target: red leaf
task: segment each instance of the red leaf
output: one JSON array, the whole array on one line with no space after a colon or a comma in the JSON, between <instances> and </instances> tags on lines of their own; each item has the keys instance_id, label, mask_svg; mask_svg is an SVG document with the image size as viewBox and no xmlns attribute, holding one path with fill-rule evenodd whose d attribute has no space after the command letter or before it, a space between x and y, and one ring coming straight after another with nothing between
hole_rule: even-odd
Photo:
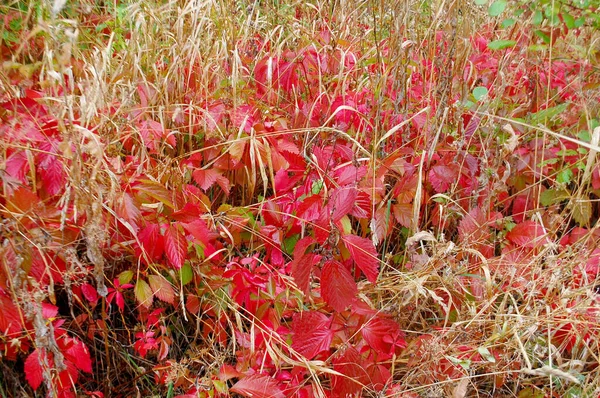
<instances>
[{"instance_id":1,"label":"red leaf","mask_svg":"<svg viewBox=\"0 0 600 398\"><path fill-rule=\"evenodd\" d=\"M339 186L345 186L343 185L353 184L360 181L367 173L366 167L362 166L360 167L356 167L352 165L347 165L338 169L334 173L334 179L336 179Z\"/></svg>"},{"instance_id":2,"label":"red leaf","mask_svg":"<svg viewBox=\"0 0 600 398\"><path fill-rule=\"evenodd\" d=\"M215 169L197 169L192 174L195 182L199 185L201 189L205 191L209 189L217 180L220 175Z\"/></svg>"},{"instance_id":3,"label":"red leaf","mask_svg":"<svg viewBox=\"0 0 600 398\"><path fill-rule=\"evenodd\" d=\"M410 228L412 222L413 214L413 205L404 203L397 203L392 205L392 210L395 218L397 222L401 225L405 227Z\"/></svg>"},{"instance_id":4,"label":"red leaf","mask_svg":"<svg viewBox=\"0 0 600 398\"><path fill-rule=\"evenodd\" d=\"M490 233L487 227L488 221L486 215L482 209L477 206L469 211L469 213L459 222L458 231L461 242L479 242L489 239Z\"/></svg>"},{"instance_id":5,"label":"red leaf","mask_svg":"<svg viewBox=\"0 0 600 398\"><path fill-rule=\"evenodd\" d=\"M187 252L187 242L185 237L178 229L175 225L171 225L167 230L165 234L165 248L166 256L171 265L177 269L180 269L183 265Z\"/></svg>"},{"instance_id":6,"label":"red leaf","mask_svg":"<svg viewBox=\"0 0 600 398\"><path fill-rule=\"evenodd\" d=\"M312 195L307 197L299 203L296 212L297 216L304 221L308 221L311 222L316 220L319 218L322 199L320 195Z\"/></svg>"},{"instance_id":7,"label":"red leaf","mask_svg":"<svg viewBox=\"0 0 600 398\"><path fill-rule=\"evenodd\" d=\"M9 336L12 334L18 333L22 330L21 323L20 312L16 306L9 297L4 296L0 290L0 332L4 334Z\"/></svg>"},{"instance_id":8,"label":"red leaf","mask_svg":"<svg viewBox=\"0 0 600 398\"><path fill-rule=\"evenodd\" d=\"M161 258L163 254L164 250L164 237L160 233L160 227L155 224L149 224L138 233L138 239L141 245L141 249L143 249L148 257L150 261L155 261ZM139 258L144 259L141 252L137 253Z\"/></svg>"},{"instance_id":9,"label":"red leaf","mask_svg":"<svg viewBox=\"0 0 600 398\"><path fill-rule=\"evenodd\" d=\"M372 210L371 196L363 191L359 191L354 202L354 205L350 213L353 216L357 218L362 218L366 219L370 217Z\"/></svg>"},{"instance_id":10,"label":"red leaf","mask_svg":"<svg viewBox=\"0 0 600 398\"><path fill-rule=\"evenodd\" d=\"M240 380L230 388L230 391L250 398L286 398L278 382L272 378L265 375L256 374L254 375L248 376Z\"/></svg>"},{"instance_id":11,"label":"red leaf","mask_svg":"<svg viewBox=\"0 0 600 398\"><path fill-rule=\"evenodd\" d=\"M343 237L345 245L350 252L351 256L355 263L363 272L370 282L376 282L378 276L379 258L371 240L353 235L348 235Z\"/></svg>"},{"instance_id":12,"label":"red leaf","mask_svg":"<svg viewBox=\"0 0 600 398\"><path fill-rule=\"evenodd\" d=\"M507 233L506 238L512 243L518 246L533 248L539 247L549 242L549 240L546 235L542 226L534 221L525 221L516 225L511 231Z\"/></svg>"},{"instance_id":13,"label":"red leaf","mask_svg":"<svg viewBox=\"0 0 600 398\"><path fill-rule=\"evenodd\" d=\"M64 188L66 181L66 177L63 164L55 154L49 154L39 162L37 170L39 174L44 190L50 195L54 195L60 192Z\"/></svg>"},{"instance_id":14,"label":"red leaf","mask_svg":"<svg viewBox=\"0 0 600 398\"><path fill-rule=\"evenodd\" d=\"M5 166L5 172L9 175L17 179L22 183L27 183L26 175L29 170L29 164L27 156L25 151L19 151L13 153L6 159Z\"/></svg>"},{"instance_id":15,"label":"red leaf","mask_svg":"<svg viewBox=\"0 0 600 398\"><path fill-rule=\"evenodd\" d=\"M391 217L391 213L388 209L387 205L385 205L380 208L376 210L374 219L371 222L372 232L375 236L376 242L382 242L388 235L391 231L390 225Z\"/></svg>"},{"instance_id":16,"label":"red leaf","mask_svg":"<svg viewBox=\"0 0 600 398\"><path fill-rule=\"evenodd\" d=\"M356 189L352 187L346 188L339 188L334 190L329 201L328 206L333 222L337 222L346 215L351 212L354 206L358 193Z\"/></svg>"},{"instance_id":17,"label":"red leaf","mask_svg":"<svg viewBox=\"0 0 600 398\"><path fill-rule=\"evenodd\" d=\"M319 262L321 257L312 253L305 254L308 247L316 242L315 239L309 236L301 239L297 242L294 248L294 259L291 263L291 273L298 287L306 294L308 294L310 277L313 265Z\"/></svg>"},{"instance_id":18,"label":"red leaf","mask_svg":"<svg viewBox=\"0 0 600 398\"><path fill-rule=\"evenodd\" d=\"M40 386L43 381L43 372L42 368L41 363L40 353L45 356L44 350L40 351L36 349L29 355L25 362L24 367L25 378L33 389L36 390Z\"/></svg>"},{"instance_id":19,"label":"red leaf","mask_svg":"<svg viewBox=\"0 0 600 398\"><path fill-rule=\"evenodd\" d=\"M92 362L90 356L89 350L84 343L74 338L68 338L72 344L64 353L66 358L68 358L76 367L78 369L84 372L92 373Z\"/></svg>"},{"instance_id":20,"label":"red leaf","mask_svg":"<svg viewBox=\"0 0 600 398\"><path fill-rule=\"evenodd\" d=\"M326 315L315 311L307 311L309 312L298 313L294 314L292 329L293 334L292 343L293 348L308 359L312 359L321 352L329 350L332 340L334 332L330 329L330 320Z\"/></svg>"},{"instance_id":21,"label":"red leaf","mask_svg":"<svg viewBox=\"0 0 600 398\"><path fill-rule=\"evenodd\" d=\"M342 355L334 359L333 369L345 376L331 375L333 385L332 392L332 397L343 397L354 396L363 389L361 384L368 386L370 383L367 372L363 366L363 360L357 350L353 347L349 347Z\"/></svg>"},{"instance_id":22,"label":"red leaf","mask_svg":"<svg viewBox=\"0 0 600 398\"><path fill-rule=\"evenodd\" d=\"M228 196L230 189L230 185L229 180L220 173L220 172L213 168L214 169L199 169L194 171L192 175L195 182L199 185L202 190L206 191L213 185L217 183L225 193Z\"/></svg>"},{"instance_id":23,"label":"red leaf","mask_svg":"<svg viewBox=\"0 0 600 398\"><path fill-rule=\"evenodd\" d=\"M96 289L88 283L84 283L81 287L81 290L84 296L89 302L94 303L98 300L98 295Z\"/></svg>"},{"instance_id":24,"label":"red leaf","mask_svg":"<svg viewBox=\"0 0 600 398\"><path fill-rule=\"evenodd\" d=\"M449 166L443 165L437 165L431 168L429 175L429 180L437 193L446 192L450 186L456 182L458 178L458 174L454 168Z\"/></svg>"},{"instance_id":25,"label":"red leaf","mask_svg":"<svg viewBox=\"0 0 600 398\"><path fill-rule=\"evenodd\" d=\"M362 335L365 341L377 352L381 354L389 354L393 352L397 344L403 346L405 346L398 324L392 320L378 317L374 317L364 324L361 330Z\"/></svg>"},{"instance_id":26,"label":"red leaf","mask_svg":"<svg viewBox=\"0 0 600 398\"><path fill-rule=\"evenodd\" d=\"M304 255L298 259L294 259L291 263L291 274L295 281L298 288L308 295L309 293L309 287L310 277L313 265L319 263L321 256L311 253L308 254Z\"/></svg>"},{"instance_id":27,"label":"red leaf","mask_svg":"<svg viewBox=\"0 0 600 398\"><path fill-rule=\"evenodd\" d=\"M117 194L115 202L116 202L115 210L118 215L125 220L135 225L135 221L141 217L141 212L135 204L131 196L128 193L124 192L123 193Z\"/></svg>"},{"instance_id":28,"label":"red leaf","mask_svg":"<svg viewBox=\"0 0 600 398\"><path fill-rule=\"evenodd\" d=\"M43 302L42 305L42 313L44 318L46 319L50 319L55 318L58 314L59 308L56 306L50 303Z\"/></svg>"},{"instance_id":29,"label":"red leaf","mask_svg":"<svg viewBox=\"0 0 600 398\"><path fill-rule=\"evenodd\" d=\"M165 302L170 304L174 304L175 300L175 293L172 286L169 281L162 276L158 275L148 275L148 281L151 288L157 298Z\"/></svg>"},{"instance_id":30,"label":"red leaf","mask_svg":"<svg viewBox=\"0 0 600 398\"><path fill-rule=\"evenodd\" d=\"M341 312L352 303L358 291L356 284L349 270L343 266L340 262L334 260L326 262L321 273L321 290L323 299L333 308L337 311Z\"/></svg>"}]
</instances>

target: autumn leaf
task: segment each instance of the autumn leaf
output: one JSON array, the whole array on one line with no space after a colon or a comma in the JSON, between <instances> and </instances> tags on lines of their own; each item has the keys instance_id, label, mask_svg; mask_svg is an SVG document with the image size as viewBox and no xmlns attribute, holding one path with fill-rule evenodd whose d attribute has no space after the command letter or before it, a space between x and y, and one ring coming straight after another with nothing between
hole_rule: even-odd
<instances>
[{"instance_id":1,"label":"autumn leaf","mask_svg":"<svg viewBox=\"0 0 600 398\"><path fill-rule=\"evenodd\" d=\"M76 368L84 372L92 374L92 363L89 350L84 343L75 338L67 337L64 339L68 341L68 347L64 351L65 358L74 364Z\"/></svg>"},{"instance_id":2,"label":"autumn leaf","mask_svg":"<svg viewBox=\"0 0 600 398\"><path fill-rule=\"evenodd\" d=\"M453 167L445 165L437 165L433 166L429 174L429 180L432 185L434 189L437 193L442 193L447 191L451 185L457 181L458 177L458 173Z\"/></svg>"},{"instance_id":3,"label":"autumn leaf","mask_svg":"<svg viewBox=\"0 0 600 398\"><path fill-rule=\"evenodd\" d=\"M294 259L290 265L290 272L295 281L297 286L307 295L309 292L309 287L310 277L313 265L318 263L322 257L313 253L306 253L307 248L316 242L315 239L309 236L301 239L297 242L294 248Z\"/></svg>"},{"instance_id":4,"label":"autumn leaf","mask_svg":"<svg viewBox=\"0 0 600 398\"><path fill-rule=\"evenodd\" d=\"M45 357L45 352L42 350L36 349L28 356L26 360L24 365L24 369L25 377L27 381L34 390L37 390L43 381L43 370L41 364L42 358L40 358L40 354Z\"/></svg>"},{"instance_id":5,"label":"autumn leaf","mask_svg":"<svg viewBox=\"0 0 600 398\"><path fill-rule=\"evenodd\" d=\"M165 252L167 259L172 266L177 269L181 269L185 260L187 253L187 242L185 236L181 233L177 227L177 224L172 224L167 230L164 237Z\"/></svg>"},{"instance_id":6,"label":"autumn leaf","mask_svg":"<svg viewBox=\"0 0 600 398\"><path fill-rule=\"evenodd\" d=\"M353 301L358 291L357 286L350 272L344 265L337 261L333 260L325 263L321 273L321 290L323 299L338 312L344 311Z\"/></svg>"},{"instance_id":7,"label":"autumn leaf","mask_svg":"<svg viewBox=\"0 0 600 398\"><path fill-rule=\"evenodd\" d=\"M362 390L362 385L368 386L370 382L368 375L363 364L363 360L359 352L353 347L349 347L340 355L333 359L333 366L334 370L344 375L343 377L332 373L331 377L333 386L334 397L343 397L354 396Z\"/></svg>"},{"instance_id":8,"label":"autumn leaf","mask_svg":"<svg viewBox=\"0 0 600 398\"><path fill-rule=\"evenodd\" d=\"M12 301L9 297L5 296L0 288L0 332L4 334L9 336L16 333L20 332L22 329L21 323L20 312L17 307Z\"/></svg>"},{"instance_id":9,"label":"autumn leaf","mask_svg":"<svg viewBox=\"0 0 600 398\"><path fill-rule=\"evenodd\" d=\"M164 252L164 238L160 233L160 227L156 224L150 223L146 225L146 227L142 228L138 234L138 240L141 246L140 250L136 250L136 255L146 263L146 255L149 261L156 261L160 259Z\"/></svg>"},{"instance_id":10,"label":"autumn leaf","mask_svg":"<svg viewBox=\"0 0 600 398\"><path fill-rule=\"evenodd\" d=\"M202 190L207 191L210 187L216 183L219 185L225 194L228 195L230 190L230 184L229 180L225 177L218 170L214 169L201 169L195 170L192 174L195 182L199 185Z\"/></svg>"},{"instance_id":11,"label":"autumn leaf","mask_svg":"<svg viewBox=\"0 0 600 398\"><path fill-rule=\"evenodd\" d=\"M549 242L549 240L546 236L544 229L541 225L534 221L524 221L524 222L517 224L511 231L507 233L506 238L512 243L518 246L533 248L540 247Z\"/></svg>"},{"instance_id":12,"label":"autumn leaf","mask_svg":"<svg viewBox=\"0 0 600 398\"><path fill-rule=\"evenodd\" d=\"M378 275L379 261L377 252L375 249L371 240L353 235L347 235L343 237L344 243L351 255L351 256L355 263L362 271L370 282L376 282Z\"/></svg>"},{"instance_id":13,"label":"autumn leaf","mask_svg":"<svg viewBox=\"0 0 600 398\"><path fill-rule=\"evenodd\" d=\"M175 300L175 293L173 287L169 281L162 276L158 275L148 275L148 281L150 286L155 296L159 299L165 302L170 304L174 304Z\"/></svg>"},{"instance_id":14,"label":"autumn leaf","mask_svg":"<svg viewBox=\"0 0 600 398\"><path fill-rule=\"evenodd\" d=\"M303 355L308 359L312 359L321 352L329 350L333 337L334 332L330 327L331 322L325 314L314 311L306 311L306 312L294 314L292 328L293 335L292 342L292 347L298 352Z\"/></svg>"},{"instance_id":15,"label":"autumn leaf","mask_svg":"<svg viewBox=\"0 0 600 398\"><path fill-rule=\"evenodd\" d=\"M248 376L240 380L230 388L230 392L239 394L249 398L286 398L278 382L274 379L268 376L259 374L253 374L255 375Z\"/></svg>"},{"instance_id":16,"label":"autumn leaf","mask_svg":"<svg viewBox=\"0 0 600 398\"><path fill-rule=\"evenodd\" d=\"M115 209L118 215L125 220L135 225L136 221L141 217L141 213L139 209L135 204L131 196L127 192L117 193L115 200Z\"/></svg>"},{"instance_id":17,"label":"autumn leaf","mask_svg":"<svg viewBox=\"0 0 600 398\"><path fill-rule=\"evenodd\" d=\"M392 320L379 317L373 317L362 326L361 333L365 341L377 352L381 354L388 354L392 353L396 345L405 346L406 344L402 338L402 334L397 323Z\"/></svg>"},{"instance_id":18,"label":"autumn leaf","mask_svg":"<svg viewBox=\"0 0 600 398\"><path fill-rule=\"evenodd\" d=\"M148 308L152 305L153 297L153 293L151 288L145 280L139 279L136 283L134 289L134 293L137 300L140 305L144 307Z\"/></svg>"},{"instance_id":19,"label":"autumn leaf","mask_svg":"<svg viewBox=\"0 0 600 398\"><path fill-rule=\"evenodd\" d=\"M331 195L331 198L328 204L332 220L336 222L351 212L355 204L355 201L358 193L356 189L352 187L347 187L343 188L339 188L333 191Z\"/></svg>"},{"instance_id":20,"label":"autumn leaf","mask_svg":"<svg viewBox=\"0 0 600 398\"><path fill-rule=\"evenodd\" d=\"M391 230L390 227L391 214L390 209L385 205L376 210L375 216L371 221L370 226L373 237L372 242L376 245L384 240L388 235Z\"/></svg>"}]
</instances>

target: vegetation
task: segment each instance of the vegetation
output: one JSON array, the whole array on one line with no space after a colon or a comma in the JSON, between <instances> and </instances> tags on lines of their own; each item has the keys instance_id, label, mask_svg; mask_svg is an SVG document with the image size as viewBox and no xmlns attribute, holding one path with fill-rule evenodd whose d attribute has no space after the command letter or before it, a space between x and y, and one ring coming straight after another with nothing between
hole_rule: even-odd
<instances>
[{"instance_id":1,"label":"vegetation","mask_svg":"<svg viewBox=\"0 0 600 398\"><path fill-rule=\"evenodd\" d=\"M600 204L600 73L600 3L596 0L311 1L85 0L81 2L21 0L0 5L0 149L0 395L10 396L321 397L597 397L600 392L599 342L600 300Z\"/></svg>"}]
</instances>

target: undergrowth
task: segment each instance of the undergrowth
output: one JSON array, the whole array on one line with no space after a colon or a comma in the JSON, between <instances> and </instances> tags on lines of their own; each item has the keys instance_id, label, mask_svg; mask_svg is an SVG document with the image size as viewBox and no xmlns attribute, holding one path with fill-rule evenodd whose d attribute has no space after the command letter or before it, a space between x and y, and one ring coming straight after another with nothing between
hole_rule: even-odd
<instances>
[{"instance_id":1,"label":"undergrowth","mask_svg":"<svg viewBox=\"0 0 600 398\"><path fill-rule=\"evenodd\" d=\"M55 1L19 0L0 6L0 100L1 178L0 217L0 392L2 396L333 397L595 397L599 395L600 239L599 93L600 18L598 1L338 1Z\"/></svg>"}]
</instances>

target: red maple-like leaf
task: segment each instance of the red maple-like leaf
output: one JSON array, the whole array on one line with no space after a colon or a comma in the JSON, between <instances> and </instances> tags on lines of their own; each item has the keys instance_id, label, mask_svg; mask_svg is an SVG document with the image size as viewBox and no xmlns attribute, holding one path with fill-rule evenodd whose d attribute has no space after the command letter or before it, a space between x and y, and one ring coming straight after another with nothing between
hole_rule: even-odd
<instances>
[{"instance_id":1,"label":"red maple-like leaf","mask_svg":"<svg viewBox=\"0 0 600 398\"><path fill-rule=\"evenodd\" d=\"M516 225L511 231L507 233L506 238L512 243L518 246L529 248L533 248L540 247L549 242L549 240L542 226L536 222L529 220Z\"/></svg>"},{"instance_id":2,"label":"red maple-like leaf","mask_svg":"<svg viewBox=\"0 0 600 398\"><path fill-rule=\"evenodd\" d=\"M333 387L332 390L332 397L345 398L349 396L354 396L362 390L362 385L368 386L370 382L368 375L364 366L364 361L359 352L353 347L349 347L339 356L333 359L333 369L345 376L331 375Z\"/></svg>"},{"instance_id":3,"label":"red maple-like leaf","mask_svg":"<svg viewBox=\"0 0 600 398\"><path fill-rule=\"evenodd\" d=\"M378 275L379 260L375 249L371 240L353 235L347 235L343 237L345 245L350 252L351 256L355 263L363 272L370 282L376 282Z\"/></svg>"},{"instance_id":4,"label":"red maple-like leaf","mask_svg":"<svg viewBox=\"0 0 600 398\"><path fill-rule=\"evenodd\" d=\"M290 271L297 285L305 294L309 294L309 286L310 276L313 265L319 263L321 256L311 253L306 253L307 248L316 242L314 238L309 236L299 240L294 247L294 259L290 265Z\"/></svg>"},{"instance_id":5,"label":"red maple-like leaf","mask_svg":"<svg viewBox=\"0 0 600 398\"><path fill-rule=\"evenodd\" d=\"M385 205L375 211L375 216L371 222L372 233L376 236L376 242L382 242L388 235L391 231L391 222L391 210Z\"/></svg>"},{"instance_id":6,"label":"red maple-like leaf","mask_svg":"<svg viewBox=\"0 0 600 398\"><path fill-rule=\"evenodd\" d=\"M139 250L135 250L139 258L146 262L146 255L149 261L154 261L159 260L162 256L164 252L164 238L160 233L160 227L156 224L150 223L138 233L138 239L141 245L141 249L144 251L145 255Z\"/></svg>"},{"instance_id":7,"label":"red maple-like leaf","mask_svg":"<svg viewBox=\"0 0 600 398\"><path fill-rule=\"evenodd\" d=\"M200 187L204 191L208 190L211 186L217 182L217 180L221 175L217 170L213 169L196 169L192 174L194 180Z\"/></svg>"},{"instance_id":8,"label":"red maple-like leaf","mask_svg":"<svg viewBox=\"0 0 600 398\"><path fill-rule=\"evenodd\" d=\"M29 355L25 362L24 367L25 378L33 389L36 390L40 386L43 381L43 370L41 365L42 357L46 357L45 351L36 349Z\"/></svg>"},{"instance_id":9,"label":"red maple-like leaf","mask_svg":"<svg viewBox=\"0 0 600 398\"><path fill-rule=\"evenodd\" d=\"M355 187L346 187L340 188L334 190L331 195L331 198L328 204L328 208L330 211L331 217L334 222L338 221L343 217L351 212L355 204L358 192Z\"/></svg>"},{"instance_id":10,"label":"red maple-like leaf","mask_svg":"<svg viewBox=\"0 0 600 398\"><path fill-rule=\"evenodd\" d=\"M167 230L164 237L165 251L167 259L171 265L177 269L180 269L183 265L187 252L187 242L185 236L181 233L177 227L177 224L172 224Z\"/></svg>"},{"instance_id":11,"label":"red maple-like leaf","mask_svg":"<svg viewBox=\"0 0 600 398\"><path fill-rule=\"evenodd\" d=\"M299 203L296 212L297 217L305 221L311 222L319 219L322 201L321 195L312 195L307 197Z\"/></svg>"},{"instance_id":12,"label":"red maple-like leaf","mask_svg":"<svg viewBox=\"0 0 600 398\"><path fill-rule=\"evenodd\" d=\"M236 393L249 398L286 398L278 382L274 379L266 375L254 374L255 375L248 376L240 380L234 385L230 389L231 392Z\"/></svg>"},{"instance_id":13,"label":"red maple-like leaf","mask_svg":"<svg viewBox=\"0 0 600 398\"><path fill-rule=\"evenodd\" d=\"M458 178L458 174L457 170L453 167L446 165L437 165L433 166L429 174L429 180L433 187L435 191L439 193L446 192L450 186L456 182Z\"/></svg>"},{"instance_id":14,"label":"red maple-like leaf","mask_svg":"<svg viewBox=\"0 0 600 398\"><path fill-rule=\"evenodd\" d=\"M396 346L406 347L406 344L402 338L402 334L397 323L392 320L379 317L373 317L362 326L361 333L364 339L374 351L380 354L392 354Z\"/></svg>"},{"instance_id":15,"label":"red maple-like leaf","mask_svg":"<svg viewBox=\"0 0 600 398\"><path fill-rule=\"evenodd\" d=\"M344 265L337 261L333 260L325 263L321 273L321 290L323 299L333 308L337 311L341 312L352 303L358 291L357 286L350 272Z\"/></svg>"},{"instance_id":16,"label":"red maple-like leaf","mask_svg":"<svg viewBox=\"0 0 600 398\"><path fill-rule=\"evenodd\" d=\"M92 363L89 351L85 344L78 339L69 337L65 337L63 353L66 359L75 365L76 368L80 370L88 373L92 373Z\"/></svg>"},{"instance_id":17,"label":"red maple-like leaf","mask_svg":"<svg viewBox=\"0 0 600 398\"><path fill-rule=\"evenodd\" d=\"M165 302L170 304L174 304L175 300L175 293L173 287L169 281L162 276L158 275L148 275L148 281L150 286L155 296L161 300Z\"/></svg>"},{"instance_id":18,"label":"red maple-like leaf","mask_svg":"<svg viewBox=\"0 0 600 398\"><path fill-rule=\"evenodd\" d=\"M308 311L294 314L292 328L293 335L292 340L292 347L297 351L308 359L312 359L321 352L329 350L332 340L334 332L330 328L331 323L328 317L324 314L314 311Z\"/></svg>"},{"instance_id":19,"label":"red maple-like leaf","mask_svg":"<svg viewBox=\"0 0 600 398\"><path fill-rule=\"evenodd\" d=\"M4 334L9 336L12 334L19 333L22 329L21 325L20 312L10 298L5 296L3 292L0 289L0 332Z\"/></svg>"},{"instance_id":20,"label":"red maple-like leaf","mask_svg":"<svg viewBox=\"0 0 600 398\"><path fill-rule=\"evenodd\" d=\"M308 295L309 291L309 287L310 277L313 265L319 263L321 256L311 253L302 256L298 259L294 259L291 263L290 271L295 281L298 288Z\"/></svg>"},{"instance_id":21,"label":"red maple-like leaf","mask_svg":"<svg viewBox=\"0 0 600 398\"><path fill-rule=\"evenodd\" d=\"M55 154L47 154L45 157L41 158L37 168L43 188L50 195L56 195L64 189L66 181L66 175L63 164Z\"/></svg>"}]
</instances>

